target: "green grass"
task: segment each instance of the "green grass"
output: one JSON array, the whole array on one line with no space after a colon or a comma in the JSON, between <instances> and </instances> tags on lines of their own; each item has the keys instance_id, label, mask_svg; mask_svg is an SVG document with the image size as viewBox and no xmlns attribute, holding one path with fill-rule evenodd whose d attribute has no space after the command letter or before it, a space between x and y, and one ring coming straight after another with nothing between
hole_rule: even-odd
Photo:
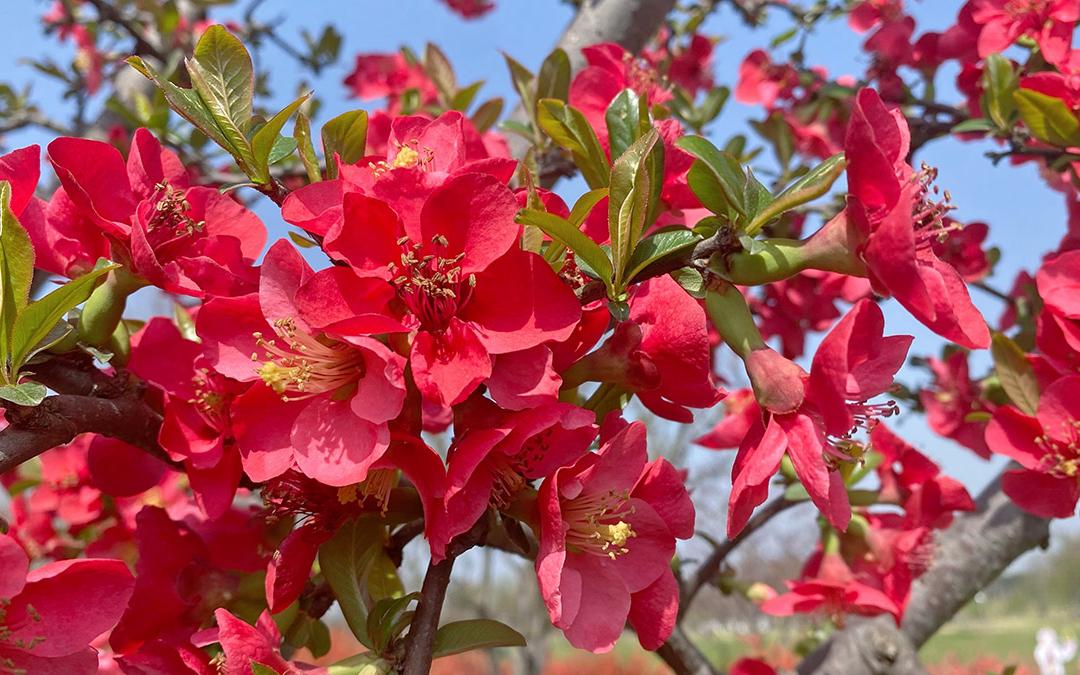
<instances>
[{"instance_id":1,"label":"green grass","mask_svg":"<svg viewBox=\"0 0 1080 675\"><path fill-rule=\"evenodd\" d=\"M1057 616L1022 615L1018 616L981 619L968 618L946 626L927 642L919 652L924 664L934 664L951 655L963 660L984 655L994 656L1006 663L1022 664L1034 667L1033 652L1035 645L1035 632L1045 626L1053 627L1062 637L1075 637L1080 635L1080 624L1073 619Z\"/></svg>"}]
</instances>

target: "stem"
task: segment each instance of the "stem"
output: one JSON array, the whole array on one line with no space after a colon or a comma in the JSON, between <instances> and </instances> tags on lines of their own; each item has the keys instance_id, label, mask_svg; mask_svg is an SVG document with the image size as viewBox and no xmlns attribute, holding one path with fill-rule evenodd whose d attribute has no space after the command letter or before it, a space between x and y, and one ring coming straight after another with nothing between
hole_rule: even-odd
<instances>
[{"instance_id":1,"label":"stem","mask_svg":"<svg viewBox=\"0 0 1080 675\"><path fill-rule=\"evenodd\" d=\"M727 540L715 547L712 553L697 569L685 590L680 606L679 615L684 616L697 593L719 573L722 564L728 556L744 541L752 534L763 527L776 516L800 502L784 500L783 496L775 499L754 515L748 522L744 529L735 537Z\"/></svg>"},{"instance_id":2,"label":"stem","mask_svg":"<svg viewBox=\"0 0 1080 675\"><path fill-rule=\"evenodd\" d=\"M404 666L402 671L404 675L426 675L430 670L433 659L432 655L443 603L445 598L455 558L448 557L438 563L429 563L422 587L421 594L409 633Z\"/></svg>"},{"instance_id":3,"label":"stem","mask_svg":"<svg viewBox=\"0 0 1080 675\"><path fill-rule=\"evenodd\" d=\"M79 336L83 342L98 347L106 347L120 324L128 296L146 284L143 280L133 275L124 268L109 271L104 282L94 290L84 305L79 322Z\"/></svg>"}]
</instances>

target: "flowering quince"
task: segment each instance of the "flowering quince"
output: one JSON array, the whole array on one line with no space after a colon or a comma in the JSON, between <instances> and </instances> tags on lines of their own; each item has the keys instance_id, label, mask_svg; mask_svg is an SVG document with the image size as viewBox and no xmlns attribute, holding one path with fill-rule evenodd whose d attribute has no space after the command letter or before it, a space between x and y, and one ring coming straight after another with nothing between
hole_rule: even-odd
<instances>
[{"instance_id":1,"label":"flowering quince","mask_svg":"<svg viewBox=\"0 0 1080 675\"><path fill-rule=\"evenodd\" d=\"M588 454L572 465L556 470L541 486L538 497L540 542L536 565L540 589L552 621L574 646L601 653L611 650L628 620L644 648L656 649L670 636L678 610L678 587L670 567L676 538L687 538L693 535L694 509L677 470L662 458L647 464L645 426L636 421L621 429L594 454Z\"/></svg>"},{"instance_id":2,"label":"flowering quince","mask_svg":"<svg viewBox=\"0 0 1080 675\"><path fill-rule=\"evenodd\" d=\"M409 357L412 376L425 400L444 407L460 403L493 373L494 357L529 350L549 341L561 341L570 336L582 313L576 297L541 257L517 247L520 228L514 221L518 204L512 192L499 180L486 174L464 173L449 179L426 199L417 220L404 219L384 202L358 194L346 195L342 228L327 238L326 250L348 262L355 275L345 270L322 271L307 284L321 286L337 297L350 298L354 284L382 281L404 309L403 323L414 335ZM322 312L322 326L334 319L342 331L353 319L346 307L343 316ZM546 358L542 352L534 352L538 358Z\"/></svg>"},{"instance_id":3,"label":"flowering quince","mask_svg":"<svg viewBox=\"0 0 1080 675\"><path fill-rule=\"evenodd\" d=\"M670 32L665 28L659 31L654 41L660 47L652 50L648 49L642 50L642 56L650 63L659 65L666 63L666 74L669 81L683 88L692 98L700 91L707 91L713 87L713 63L714 43L707 36L697 33L691 34L684 44L680 44L671 49L668 44L671 39Z\"/></svg>"},{"instance_id":4,"label":"flowering quince","mask_svg":"<svg viewBox=\"0 0 1080 675\"><path fill-rule=\"evenodd\" d=\"M356 55L354 70L343 80L351 95L362 100L387 99L387 111L393 114L400 110L400 99L406 91L412 90L418 93L422 104L433 103L437 98L437 89L420 64L410 63L400 51L391 53L366 53Z\"/></svg>"},{"instance_id":5,"label":"flowering quince","mask_svg":"<svg viewBox=\"0 0 1080 675\"><path fill-rule=\"evenodd\" d=\"M287 660L280 655L281 634L268 612L262 612L255 626L249 625L222 607L215 611L217 626L217 640L221 645L224 654L223 669L218 671L224 675L249 675L253 669L253 664L259 664L280 675L291 675L298 672L313 673L327 673L326 669Z\"/></svg>"},{"instance_id":6,"label":"flowering quince","mask_svg":"<svg viewBox=\"0 0 1080 675\"><path fill-rule=\"evenodd\" d=\"M1042 392L1036 416L1029 416L1010 406L999 406L986 430L986 441L992 451L1011 458L1020 464L1022 468L1007 472L1002 479L1003 490L1021 509L1045 518L1062 518L1074 515L1080 494L1080 376L1073 375L1059 379Z\"/></svg>"},{"instance_id":7,"label":"flowering quince","mask_svg":"<svg viewBox=\"0 0 1080 675\"><path fill-rule=\"evenodd\" d=\"M173 322L161 317L152 318L132 339L132 352L128 367L136 375L161 388L165 396L164 419L158 438L160 444L173 458L184 462L186 474L200 506L209 517L215 518L227 511L232 502L242 474L241 462L232 429L230 409L236 397L248 389L247 385L225 377L212 370L210 361L198 342L184 338Z\"/></svg>"},{"instance_id":8,"label":"flowering quince","mask_svg":"<svg viewBox=\"0 0 1080 675\"><path fill-rule=\"evenodd\" d=\"M357 165L340 165L339 179L317 182L292 192L282 205L282 217L288 222L320 236L326 236L329 243L342 236L344 195L350 193L362 193L385 201L406 221L416 220L425 201L433 191L452 177L462 173L487 173L506 183L511 177L518 163L509 157L492 154L469 120L458 111L448 111L433 120L422 116L397 117L390 121L384 154L365 157Z\"/></svg>"},{"instance_id":9,"label":"flowering quince","mask_svg":"<svg viewBox=\"0 0 1080 675\"><path fill-rule=\"evenodd\" d=\"M979 26L978 41L978 53L981 58L1005 50L1024 35L1033 38L1048 62L1054 65L1060 65L1067 59L1072 43L1073 30L1080 17L1080 3L1076 0L1032 0L1028 2L1017 2L1013 0L969 0L972 21Z\"/></svg>"},{"instance_id":10,"label":"flowering quince","mask_svg":"<svg viewBox=\"0 0 1080 675\"><path fill-rule=\"evenodd\" d=\"M556 469L573 463L586 453L597 432L594 413L566 403L551 403L519 411L502 411L475 395L465 406L456 426L466 430L458 435L448 454L447 486L445 496L445 523L438 526L437 533L430 543L434 558L441 559L446 546L453 537L466 531L480 518L489 504L501 509L507 508L530 481L550 476Z\"/></svg>"},{"instance_id":11,"label":"flowering quince","mask_svg":"<svg viewBox=\"0 0 1080 675\"><path fill-rule=\"evenodd\" d=\"M564 386L575 386L589 380L616 384L627 391L635 392L643 404L653 412L666 418L685 423L694 420L689 408L708 408L725 395L713 382L710 347L704 309L668 275L644 281L636 287L630 299L629 319L616 325L613 335L598 349L585 356L563 374Z\"/></svg>"},{"instance_id":12,"label":"flowering quince","mask_svg":"<svg viewBox=\"0 0 1080 675\"><path fill-rule=\"evenodd\" d=\"M901 611L894 601L881 591L856 580L847 564L835 554L826 554L816 576L797 581L788 581L788 592L767 600L760 605L762 612L776 616L787 616L806 613L823 613L838 625L843 625L845 614L875 615L885 613L891 614L899 625Z\"/></svg>"},{"instance_id":13,"label":"flowering quince","mask_svg":"<svg viewBox=\"0 0 1080 675\"><path fill-rule=\"evenodd\" d=\"M473 19L478 18L486 14L495 8L495 3L491 0L442 0L448 7L457 14L466 19Z\"/></svg>"},{"instance_id":14,"label":"flowering quince","mask_svg":"<svg viewBox=\"0 0 1080 675\"><path fill-rule=\"evenodd\" d=\"M968 448L985 459L991 456L984 439L985 422L968 420L971 414L993 412L994 405L983 398L979 386L970 378L967 351L956 350L943 359L929 358L928 364L934 376L934 384L920 391L920 399L927 413L927 423L935 433L953 440Z\"/></svg>"},{"instance_id":15,"label":"flowering quince","mask_svg":"<svg viewBox=\"0 0 1080 675\"><path fill-rule=\"evenodd\" d=\"M134 591L120 620L110 637L110 645L117 654L126 656L138 652L144 645L162 641L168 644L186 644L215 609L238 597L239 584L244 575L264 569L266 534L254 513L234 510L214 521L206 521L192 514L175 521L164 509L147 505L137 516L138 558Z\"/></svg>"},{"instance_id":16,"label":"flowering quince","mask_svg":"<svg viewBox=\"0 0 1080 675\"><path fill-rule=\"evenodd\" d=\"M368 334L402 328L386 310L393 289L377 280L355 278L348 287L349 295L329 293L323 285L304 285L309 279L320 279L287 241L279 241L268 252L261 268L258 293L232 298L215 298L206 303L198 315L198 332L207 342L209 358L216 372L239 381L256 383L236 397L231 408L231 426L245 472L255 481L264 481L284 473L295 464L305 474L329 485L343 486L363 481L369 469L389 448L390 432L387 423L400 413L405 398L404 359ZM353 318L351 335L311 325L312 320L343 308L362 313ZM342 308L335 303L348 297Z\"/></svg>"},{"instance_id":17,"label":"flowering quince","mask_svg":"<svg viewBox=\"0 0 1080 675\"><path fill-rule=\"evenodd\" d=\"M892 404L876 405L865 403L888 390L907 353L912 336L883 336L883 312L870 300L861 300L825 337L814 356L809 375L768 348L757 352L746 362L758 401L749 401L743 393L734 407L735 415L722 421L714 431L699 440L708 447L732 447L737 440L739 448L732 471L733 486L728 511L728 537L736 536L744 527L754 509L768 497L769 483L786 452L811 499L836 529L845 530L851 514L845 486L836 464L853 461L850 453L857 448L849 438L855 427L872 425L876 417L892 413ZM773 400L784 402L784 407L771 407ZM778 398L775 389L785 390Z\"/></svg>"},{"instance_id":18,"label":"flowering quince","mask_svg":"<svg viewBox=\"0 0 1080 675\"><path fill-rule=\"evenodd\" d=\"M898 111L890 111L872 89L862 89L857 95L845 141L845 152L848 163L849 198L847 208L813 237L827 240L831 237L849 240L845 245L864 263L875 290L894 297L917 319L936 333L968 348L985 348L989 343L989 331L984 320L972 303L962 277L956 269L934 253L933 240L942 235L944 205L928 203L928 182L933 173L925 171L917 175L906 162L910 138L906 123Z\"/></svg>"},{"instance_id":19,"label":"flowering quince","mask_svg":"<svg viewBox=\"0 0 1080 675\"><path fill-rule=\"evenodd\" d=\"M1037 271L1035 279L1037 289L1045 310L1038 315L1036 341L1041 353L1050 360L1057 370L1063 373L1080 373L1080 292L1080 250L1070 250L1050 257Z\"/></svg>"},{"instance_id":20,"label":"flowering quince","mask_svg":"<svg viewBox=\"0 0 1080 675\"><path fill-rule=\"evenodd\" d=\"M4 605L0 615L3 637L0 641L0 668L13 673L69 673L73 675L97 673L98 657L89 643L116 624L132 594L134 579L123 561L107 559L84 559L53 562L29 571L29 558L13 537L0 534L0 556L3 572L0 582L0 599Z\"/></svg>"},{"instance_id":21,"label":"flowering quince","mask_svg":"<svg viewBox=\"0 0 1080 675\"><path fill-rule=\"evenodd\" d=\"M202 297L206 295L237 295L253 289L257 274L252 265L267 240L262 221L235 200L211 187L191 187L188 172L175 154L163 148L149 131L136 130L126 164L118 149L106 143L78 138L59 138L50 143L47 151L63 190L77 212L77 224L47 222L37 241L68 239L83 231L82 220L90 221L99 231L88 243L97 248L103 240L110 242L113 258L126 261L139 278L170 292ZM68 216L68 209L58 209L55 216Z\"/></svg>"}]
</instances>

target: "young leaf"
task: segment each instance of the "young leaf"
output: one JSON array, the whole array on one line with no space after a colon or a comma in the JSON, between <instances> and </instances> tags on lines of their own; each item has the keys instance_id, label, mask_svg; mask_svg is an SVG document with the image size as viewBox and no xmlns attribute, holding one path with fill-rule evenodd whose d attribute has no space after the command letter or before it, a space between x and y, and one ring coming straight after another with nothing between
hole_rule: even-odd
<instances>
[{"instance_id":1,"label":"young leaf","mask_svg":"<svg viewBox=\"0 0 1080 675\"><path fill-rule=\"evenodd\" d=\"M1020 89L1012 93L1021 117L1033 135L1039 140L1062 147L1080 145L1080 123L1064 101L1029 89Z\"/></svg>"},{"instance_id":2,"label":"young leaf","mask_svg":"<svg viewBox=\"0 0 1080 675\"><path fill-rule=\"evenodd\" d=\"M627 265L634 249L638 243L645 228L652 183L646 160L659 140L659 134L651 128L648 133L633 143L615 162L611 170L608 221L612 253L612 262L615 279L614 284L616 290L621 290Z\"/></svg>"},{"instance_id":3,"label":"young leaf","mask_svg":"<svg viewBox=\"0 0 1080 675\"><path fill-rule=\"evenodd\" d=\"M626 88L612 100L605 113L605 120L608 132L610 149L612 157L621 156L632 143L639 137L639 97L632 89Z\"/></svg>"},{"instance_id":4,"label":"young leaf","mask_svg":"<svg viewBox=\"0 0 1080 675\"><path fill-rule=\"evenodd\" d=\"M504 53L503 55L509 69L512 82L528 114L529 119L535 119L537 110L535 96L535 77L532 72L510 56Z\"/></svg>"},{"instance_id":5,"label":"young leaf","mask_svg":"<svg viewBox=\"0 0 1080 675\"><path fill-rule=\"evenodd\" d=\"M272 156L279 139L280 133L287 121L304 102L311 96L310 92L299 97L276 114L255 133L251 141L255 172L251 177L257 182L266 183L270 181L269 166L274 163ZM294 140L292 150L296 148Z\"/></svg>"},{"instance_id":6,"label":"young leaf","mask_svg":"<svg viewBox=\"0 0 1080 675\"><path fill-rule=\"evenodd\" d=\"M310 121L307 115L302 112L296 116L293 135L296 141L300 157L305 169L309 182L313 183L321 181L322 177L318 158L313 145Z\"/></svg>"},{"instance_id":7,"label":"young leaf","mask_svg":"<svg viewBox=\"0 0 1080 675\"><path fill-rule=\"evenodd\" d=\"M0 362L4 367L4 376L10 376L14 373L6 368L12 352L12 338L17 316L28 306L35 256L30 238L17 219L10 206L12 189L8 181L0 181Z\"/></svg>"},{"instance_id":8,"label":"young leaf","mask_svg":"<svg viewBox=\"0 0 1080 675\"><path fill-rule=\"evenodd\" d=\"M53 328L69 310L86 301L103 276L119 265L111 264L96 269L64 284L40 299L29 304L17 317L13 329L10 362L12 375L16 374L19 368L36 353L51 346L46 340Z\"/></svg>"},{"instance_id":9,"label":"young leaf","mask_svg":"<svg viewBox=\"0 0 1080 675\"><path fill-rule=\"evenodd\" d=\"M503 110L504 102L502 98L492 98L480 105L472 115L471 120L473 125L479 133L483 133L490 129L497 121Z\"/></svg>"},{"instance_id":10,"label":"young leaf","mask_svg":"<svg viewBox=\"0 0 1080 675\"><path fill-rule=\"evenodd\" d=\"M365 155L368 120L367 112L363 110L354 110L339 115L326 122L322 127L321 134L324 155L327 166L327 175L330 180L337 178L338 168L333 158L335 153L340 156L342 162L346 164L352 164L360 160Z\"/></svg>"},{"instance_id":11,"label":"young leaf","mask_svg":"<svg viewBox=\"0 0 1080 675\"><path fill-rule=\"evenodd\" d=\"M745 218L747 214L744 192L746 183L746 175L737 159L729 153L719 151L709 140L696 136L684 136L677 141L676 145L696 158L695 167L700 165L699 173L706 170L710 172L714 180L713 185L722 192L723 199L736 213ZM711 199L715 203L719 200Z\"/></svg>"},{"instance_id":12,"label":"young leaf","mask_svg":"<svg viewBox=\"0 0 1080 675\"><path fill-rule=\"evenodd\" d=\"M611 291L612 266L609 259L600 246L567 220L553 214L533 209L524 209L519 211L516 219L519 223L537 227L573 251L578 258L590 267Z\"/></svg>"},{"instance_id":13,"label":"young leaf","mask_svg":"<svg viewBox=\"0 0 1080 675\"><path fill-rule=\"evenodd\" d=\"M536 81L536 99L555 99L563 101L567 101L571 77L571 65L567 54L562 48L557 48L545 58L538 73Z\"/></svg>"},{"instance_id":14,"label":"young leaf","mask_svg":"<svg viewBox=\"0 0 1080 675\"><path fill-rule=\"evenodd\" d=\"M207 29L196 45L192 58L185 61L194 88L231 146L238 161L245 170L253 166L251 147L245 134L251 124L254 89L254 73L250 55L240 40L219 24Z\"/></svg>"},{"instance_id":15,"label":"young leaf","mask_svg":"<svg viewBox=\"0 0 1080 675\"><path fill-rule=\"evenodd\" d=\"M47 392L46 387L36 382L25 382L20 384L10 385L11 384L0 385L0 398L22 406L32 407L40 404L46 396Z\"/></svg>"},{"instance_id":16,"label":"young leaf","mask_svg":"<svg viewBox=\"0 0 1080 675\"><path fill-rule=\"evenodd\" d=\"M991 345L991 351L997 375L1003 389L1013 403L1023 412L1029 415L1036 415L1040 394L1037 378L1031 365L1027 360L1023 351L1013 340L1001 333L994 333Z\"/></svg>"},{"instance_id":17,"label":"young leaf","mask_svg":"<svg viewBox=\"0 0 1080 675\"><path fill-rule=\"evenodd\" d=\"M844 170L846 163L843 153L837 153L815 167L785 190L755 215L746 229L747 234L753 234L774 218L796 207L825 195Z\"/></svg>"},{"instance_id":18,"label":"young leaf","mask_svg":"<svg viewBox=\"0 0 1080 675\"><path fill-rule=\"evenodd\" d=\"M1012 125L1012 118L1016 111L1017 106L1013 96L1018 84L1018 78L1014 71L1011 61L1000 54L991 54L986 57L984 69L983 82L985 93L982 103L988 117L1001 129L1010 129Z\"/></svg>"},{"instance_id":19,"label":"young leaf","mask_svg":"<svg viewBox=\"0 0 1080 675\"><path fill-rule=\"evenodd\" d=\"M454 95L449 104L450 109L464 112L470 107L477 94L484 83L483 81L477 81L458 91Z\"/></svg>"},{"instance_id":20,"label":"young leaf","mask_svg":"<svg viewBox=\"0 0 1080 675\"><path fill-rule=\"evenodd\" d=\"M424 55L424 69L438 90L444 103L450 102L457 90L456 81L452 66L443 52L435 45L427 42Z\"/></svg>"},{"instance_id":21,"label":"young leaf","mask_svg":"<svg viewBox=\"0 0 1080 675\"><path fill-rule=\"evenodd\" d=\"M408 625L407 621L411 616L411 612L407 612L408 606L419 597L420 593L412 593L398 598L387 598L379 601L372 609L367 622L367 630L374 644L373 649L376 653L382 653L396 635ZM403 626L402 619L407 619Z\"/></svg>"},{"instance_id":22,"label":"young leaf","mask_svg":"<svg viewBox=\"0 0 1080 675\"><path fill-rule=\"evenodd\" d=\"M170 82L139 57L134 56L127 59L127 63L154 83L162 92L171 108L191 123L200 131L235 157L238 151L232 144L218 125L213 116L200 97L194 90L181 88Z\"/></svg>"},{"instance_id":23,"label":"young leaf","mask_svg":"<svg viewBox=\"0 0 1080 675\"><path fill-rule=\"evenodd\" d=\"M638 274L650 266L670 257L679 255L694 247L703 238L691 230L679 226L671 229L658 231L640 241L634 251L628 264L625 277L631 283Z\"/></svg>"},{"instance_id":24,"label":"young leaf","mask_svg":"<svg viewBox=\"0 0 1080 675\"><path fill-rule=\"evenodd\" d=\"M346 621L355 636L361 643L370 648L373 644L368 632L368 613L364 598L364 576L376 548L381 546L383 539L383 525L371 518L358 518L349 521L336 532L333 537L320 547L318 556L321 570L334 593Z\"/></svg>"},{"instance_id":25,"label":"young leaf","mask_svg":"<svg viewBox=\"0 0 1080 675\"><path fill-rule=\"evenodd\" d=\"M526 639L514 629L500 622L487 619L474 619L447 623L438 629L432 658L439 658L474 650L501 647L520 647L526 645Z\"/></svg>"},{"instance_id":26,"label":"young leaf","mask_svg":"<svg viewBox=\"0 0 1080 675\"><path fill-rule=\"evenodd\" d=\"M538 102L537 113L537 121L540 126L556 144L570 151L574 161L590 188L599 188L608 186L609 173L607 157L595 133L582 113L556 99L543 99Z\"/></svg>"}]
</instances>

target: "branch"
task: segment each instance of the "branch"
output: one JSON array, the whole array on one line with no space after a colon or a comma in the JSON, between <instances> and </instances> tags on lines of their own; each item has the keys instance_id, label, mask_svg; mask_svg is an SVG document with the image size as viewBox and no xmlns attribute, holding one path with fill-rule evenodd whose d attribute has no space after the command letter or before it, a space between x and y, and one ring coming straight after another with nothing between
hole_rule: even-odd
<instances>
[{"instance_id":1,"label":"branch","mask_svg":"<svg viewBox=\"0 0 1080 675\"><path fill-rule=\"evenodd\" d=\"M688 638L683 631L681 626L677 624L672 634L668 639L657 651L657 655L673 670L676 675L721 675L719 671L715 670L706 658Z\"/></svg>"},{"instance_id":2,"label":"branch","mask_svg":"<svg viewBox=\"0 0 1080 675\"><path fill-rule=\"evenodd\" d=\"M806 658L799 668L800 673L860 675L922 672L914 653L981 590L1000 575L1016 558L1036 546L1046 547L1049 535L1049 521L1020 510L1002 491L999 476L978 498L976 511L957 518L952 526L938 535L933 561L928 571L916 581L900 629L896 628L888 618L881 617L854 625L833 635L831 639Z\"/></svg>"},{"instance_id":3,"label":"branch","mask_svg":"<svg viewBox=\"0 0 1080 675\"><path fill-rule=\"evenodd\" d=\"M0 473L6 472L52 448L68 443L81 433L92 432L120 439L144 450L168 463L173 464L157 444L157 434L161 424L161 416L134 397L106 398L66 394L47 397L39 406L29 407L7 404L5 408L9 426L0 432Z\"/></svg>"},{"instance_id":4,"label":"branch","mask_svg":"<svg viewBox=\"0 0 1080 675\"><path fill-rule=\"evenodd\" d=\"M697 593L719 573L722 564L728 555L752 534L766 525L774 517L799 503L795 501L788 501L781 496L772 501L754 515L740 533L733 538L727 540L716 546L710 555L697 569L685 588L680 608L680 616L684 615Z\"/></svg>"},{"instance_id":5,"label":"branch","mask_svg":"<svg viewBox=\"0 0 1080 675\"><path fill-rule=\"evenodd\" d=\"M472 527L469 531L453 540L448 548L446 557L438 563L430 562L420 592L420 598L411 623L406 645L406 654L402 671L403 675L426 675L431 671L432 655L442 609L455 560L459 556L484 540L490 523L489 513L485 513Z\"/></svg>"}]
</instances>

